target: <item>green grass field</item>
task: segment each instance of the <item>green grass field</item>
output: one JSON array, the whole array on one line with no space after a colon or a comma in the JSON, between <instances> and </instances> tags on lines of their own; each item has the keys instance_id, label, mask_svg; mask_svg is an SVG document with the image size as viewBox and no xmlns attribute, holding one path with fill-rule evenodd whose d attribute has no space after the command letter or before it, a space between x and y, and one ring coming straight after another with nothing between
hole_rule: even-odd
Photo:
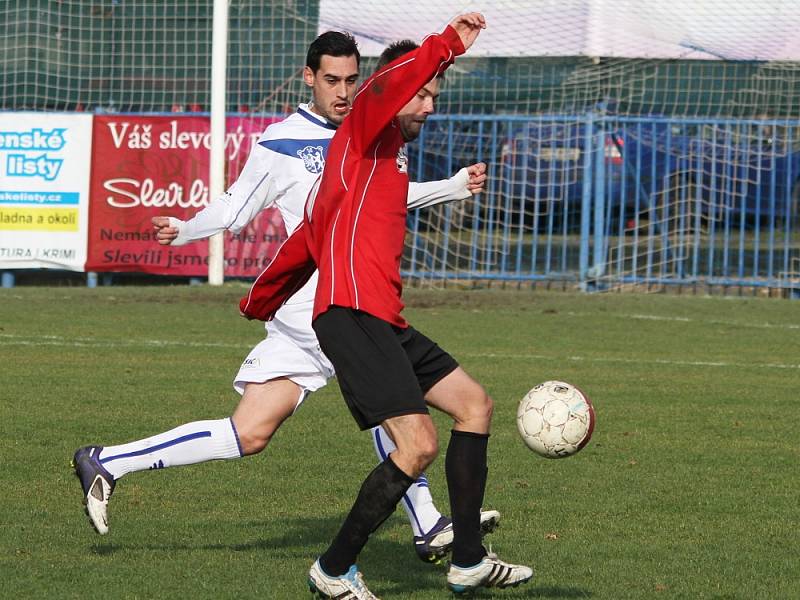
<instances>
[{"instance_id":1,"label":"green grass field","mask_svg":"<svg viewBox=\"0 0 800 600\"><path fill-rule=\"evenodd\" d=\"M408 291L408 320L447 349L488 388L496 402L485 505L502 511L503 526L487 540L503 559L533 564L537 575L530 585L477 597L570 599L677 598L800 599L800 438L797 415L800 378L800 303L783 300L489 291L451 292ZM230 382L246 352L264 335L261 325L238 318L235 302L246 289L238 283L220 287L13 288L0 291L0 525L0 587L2 598L307 598L306 570L335 532L374 459L369 437L357 430L334 384L314 395L260 456L129 475L120 481L110 504L110 535L97 537L82 512L80 487L68 464L75 447L91 443L114 444L157 433L187 421L228 416L238 400ZM522 445L515 428L516 403L535 382L558 378L578 384L593 398L598 420L592 443L575 457L553 461L536 457ZM372 538L358 562L370 586L381 598L445 598L444 567L424 565L415 557L404 515L400 509ZM429 471L434 498L445 511L447 498L441 457ZM449 425L437 414L443 454Z\"/></svg>"}]
</instances>

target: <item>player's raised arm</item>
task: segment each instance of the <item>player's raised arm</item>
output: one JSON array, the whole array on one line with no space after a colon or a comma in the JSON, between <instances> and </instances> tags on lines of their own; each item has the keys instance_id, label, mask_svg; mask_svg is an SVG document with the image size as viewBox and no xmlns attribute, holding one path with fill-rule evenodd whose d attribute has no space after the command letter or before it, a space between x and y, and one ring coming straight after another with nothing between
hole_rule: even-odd
<instances>
[{"instance_id":1,"label":"player's raised arm","mask_svg":"<svg viewBox=\"0 0 800 600\"><path fill-rule=\"evenodd\" d=\"M471 45L485 24L482 16L477 13L471 13L457 18L440 34L429 35L418 48L394 60L369 78L356 94L349 119L354 133L351 146L354 151L364 153L394 117L423 86L448 67L457 56L465 52L464 40Z\"/></svg>"},{"instance_id":2,"label":"player's raised arm","mask_svg":"<svg viewBox=\"0 0 800 600\"><path fill-rule=\"evenodd\" d=\"M469 49L477 38L481 30L486 28L486 22L484 16L480 13L474 12L460 15L452 20L449 26L452 27L459 36L464 47L465 51Z\"/></svg>"}]
</instances>

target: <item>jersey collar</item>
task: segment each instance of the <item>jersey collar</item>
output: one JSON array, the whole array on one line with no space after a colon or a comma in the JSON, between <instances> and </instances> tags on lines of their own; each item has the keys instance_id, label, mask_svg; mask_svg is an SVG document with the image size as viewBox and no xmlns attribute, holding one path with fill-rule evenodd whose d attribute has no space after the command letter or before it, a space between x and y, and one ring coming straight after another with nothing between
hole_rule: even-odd
<instances>
[{"instance_id":1,"label":"jersey collar","mask_svg":"<svg viewBox=\"0 0 800 600\"><path fill-rule=\"evenodd\" d=\"M308 104L300 104L296 112L308 120L324 128L332 130L336 130L337 126L334 125L318 115L317 115L311 111Z\"/></svg>"}]
</instances>

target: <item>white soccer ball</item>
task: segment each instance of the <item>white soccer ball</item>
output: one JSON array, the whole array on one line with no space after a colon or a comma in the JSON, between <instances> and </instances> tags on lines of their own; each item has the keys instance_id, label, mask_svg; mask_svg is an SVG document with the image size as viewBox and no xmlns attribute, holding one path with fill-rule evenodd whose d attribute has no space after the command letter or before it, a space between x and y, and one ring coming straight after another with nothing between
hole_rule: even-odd
<instances>
[{"instance_id":1,"label":"white soccer ball","mask_svg":"<svg viewBox=\"0 0 800 600\"><path fill-rule=\"evenodd\" d=\"M538 455L548 458L562 458L574 454L584 447L590 440L595 425L595 414L590 399L573 385L560 381L547 381L536 386L528 392L520 402L517 413L517 424L519 432L526 445Z\"/></svg>"}]
</instances>

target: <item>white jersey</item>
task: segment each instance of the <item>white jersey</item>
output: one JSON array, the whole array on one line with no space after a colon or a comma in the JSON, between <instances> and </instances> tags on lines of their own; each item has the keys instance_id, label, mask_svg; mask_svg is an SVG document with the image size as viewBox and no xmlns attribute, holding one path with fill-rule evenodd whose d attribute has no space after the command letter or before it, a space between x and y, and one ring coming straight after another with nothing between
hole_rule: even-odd
<instances>
[{"instance_id":1,"label":"white jersey","mask_svg":"<svg viewBox=\"0 0 800 600\"><path fill-rule=\"evenodd\" d=\"M301 222L308 193L323 170L329 143L337 128L311 111L308 105L301 104L296 113L267 127L252 150L239 177L224 194L217 198L187 222L170 217L170 225L179 229L179 235L171 244L178 245L203 239L223 230L240 231L264 209L274 206L279 209L287 231L291 233ZM319 348L311 323L317 278L316 274L278 310L273 320L267 323L267 330L279 331L303 348ZM466 169L462 169L455 176L443 181L409 184L408 208L419 208L447 201L468 198L471 194L467 188L468 176Z\"/></svg>"}]
</instances>

